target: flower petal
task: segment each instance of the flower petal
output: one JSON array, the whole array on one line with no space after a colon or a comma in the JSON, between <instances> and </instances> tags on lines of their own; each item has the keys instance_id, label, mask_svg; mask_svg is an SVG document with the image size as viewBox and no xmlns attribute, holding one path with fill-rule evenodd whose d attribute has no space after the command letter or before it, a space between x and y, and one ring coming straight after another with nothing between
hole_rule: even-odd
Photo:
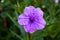
<instances>
[{"instance_id":1,"label":"flower petal","mask_svg":"<svg viewBox=\"0 0 60 40\"><path fill-rule=\"evenodd\" d=\"M29 19L26 15L22 14L20 15L19 15L18 19L18 23L21 25L27 25L29 21Z\"/></svg>"},{"instance_id":2,"label":"flower petal","mask_svg":"<svg viewBox=\"0 0 60 40\"><path fill-rule=\"evenodd\" d=\"M37 23L34 23L35 25L36 30L42 30L45 26L45 25Z\"/></svg>"},{"instance_id":3,"label":"flower petal","mask_svg":"<svg viewBox=\"0 0 60 40\"><path fill-rule=\"evenodd\" d=\"M59 1L60 0L55 0L56 5Z\"/></svg>"},{"instance_id":4,"label":"flower petal","mask_svg":"<svg viewBox=\"0 0 60 40\"><path fill-rule=\"evenodd\" d=\"M46 25L46 22L42 17L39 21L41 24Z\"/></svg>"},{"instance_id":5,"label":"flower petal","mask_svg":"<svg viewBox=\"0 0 60 40\"><path fill-rule=\"evenodd\" d=\"M31 33L35 32L36 29L34 24L29 24L24 26L25 31Z\"/></svg>"},{"instance_id":6,"label":"flower petal","mask_svg":"<svg viewBox=\"0 0 60 40\"><path fill-rule=\"evenodd\" d=\"M32 6L28 6L30 7L25 7L24 12L24 14L29 15L33 13L35 8Z\"/></svg>"},{"instance_id":7,"label":"flower petal","mask_svg":"<svg viewBox=\"0 0 60 40\"><path fill-rule=\"evenodd\" d=\"M35 11L35 13L39 15L41 17L43 17L43 12L40 8L36 8Z\"/></svg>"},{"instance_id":8,"label":"flower petal","mask_svg":"<svg viewBox=\"0 0 60 40\"><path fill-rule=\"evenodd\" d=\"M44 19L42 18L39 20L35 20L34 24L35 22L35 27L39 30L43 29L45 27L46 23Z\"/></svg>"}]
</instances>

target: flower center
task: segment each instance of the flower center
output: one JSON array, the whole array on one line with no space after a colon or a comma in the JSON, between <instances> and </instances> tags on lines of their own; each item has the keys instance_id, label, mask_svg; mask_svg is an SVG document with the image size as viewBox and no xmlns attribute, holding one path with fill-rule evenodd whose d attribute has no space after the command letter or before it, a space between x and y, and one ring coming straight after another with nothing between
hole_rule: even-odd
<instances>
[{"instance_id":1,"label":"flower center","mask_svg":"<svg viewBox=\"0 0 60 40\"><path fill-rule=\"evenodd\" d=\"M29 22L33 22L34 21L33 18L28 19L31 21Z\"/></svg>"}]
</instances>

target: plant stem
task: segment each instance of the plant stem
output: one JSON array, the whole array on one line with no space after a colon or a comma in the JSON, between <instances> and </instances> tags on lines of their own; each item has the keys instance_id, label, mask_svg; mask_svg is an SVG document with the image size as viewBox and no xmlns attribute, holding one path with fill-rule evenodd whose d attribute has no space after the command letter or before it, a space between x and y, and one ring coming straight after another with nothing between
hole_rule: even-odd
<instances>
[{"instance_id":1,"label":"plant stem","mask_svg":"<svg viewBox=\"0 0 60 40\"><path fill-rule=\"evenodd\" d=\"M27 37L26 40L32 40L32 34L27 33Z\"/></svg>"},{"instance_id":2,"label":"plant stem","mask_svg":"<svg viewBox=\"0 0 60 40\"><path fill-rule=\"evenodd\" d=\"M27 32L27 35L26 40L29 40L29 34Z\"/></svg>"},{"instance_id":3,"label":"plant stem","mask_svg":"<svg viewBox=\"0 0 60 40\"><path fill-rule=\"evenodd\" d=\"M30 35L30 40L32 40L32 34L28 34Z\"/></svg>"}]
</instances>

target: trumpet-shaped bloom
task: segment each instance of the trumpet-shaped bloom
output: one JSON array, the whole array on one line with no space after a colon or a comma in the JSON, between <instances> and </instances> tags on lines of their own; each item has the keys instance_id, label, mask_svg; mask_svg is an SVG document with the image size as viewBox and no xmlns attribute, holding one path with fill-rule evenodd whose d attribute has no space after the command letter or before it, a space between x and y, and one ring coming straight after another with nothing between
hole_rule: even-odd
<instances>
[{"instance_id":1,"label":"trumpet-shaped bloom","mask_svg":"<svg viewBox=\"0 0 60 40\"><path fill-rule=\"evenodd\" d=\"M35 32L37 30L41 30L45 27L46 23L43 17L43 12L40 8L36 8L32 6L27 6L29 7L25 7L24 12L23 14L19 15L18 20L18 22L21 26L22 24L26 32L31 33Z\"/></svg>"}]
</instances>

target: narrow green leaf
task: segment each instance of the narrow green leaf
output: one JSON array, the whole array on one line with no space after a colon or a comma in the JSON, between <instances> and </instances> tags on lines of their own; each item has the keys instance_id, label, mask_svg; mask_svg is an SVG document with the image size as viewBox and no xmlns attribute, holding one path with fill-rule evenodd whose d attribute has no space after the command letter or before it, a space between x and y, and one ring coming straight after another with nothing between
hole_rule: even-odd
<instances>
[{"instance_id":1,"label":"narrow green leaf","mask_svg":"<svg viewBox=\"0 0 60 40\"><path fill-rule=\"evenodd\" d=\"M25 30L24 32L23 27L18 24L8 13L7 15L14 24L20 29L23 36L24 38L25 34Z\"/></svg>"},{"instance_id":2,"label":"narrow green leaf","mask_svg":"<svg viewBox=\"0 0 60 40\"><path fill-rule=\"evenodd\" d=\"M10 31L11 33L20 39L23 40L23 38L22 37L18 35L14 32L11 30Z\"/></svg>"},{"instance_id":3,"label":"narrow green leaf","mask_svg":"<svg viewBox=\"0 0 60 40\"><path fill-rule=\"evenodd\" d=\"M30 4L30 0L24 0L25 5L28 6Z\"/></svg>"}]
</instances>

